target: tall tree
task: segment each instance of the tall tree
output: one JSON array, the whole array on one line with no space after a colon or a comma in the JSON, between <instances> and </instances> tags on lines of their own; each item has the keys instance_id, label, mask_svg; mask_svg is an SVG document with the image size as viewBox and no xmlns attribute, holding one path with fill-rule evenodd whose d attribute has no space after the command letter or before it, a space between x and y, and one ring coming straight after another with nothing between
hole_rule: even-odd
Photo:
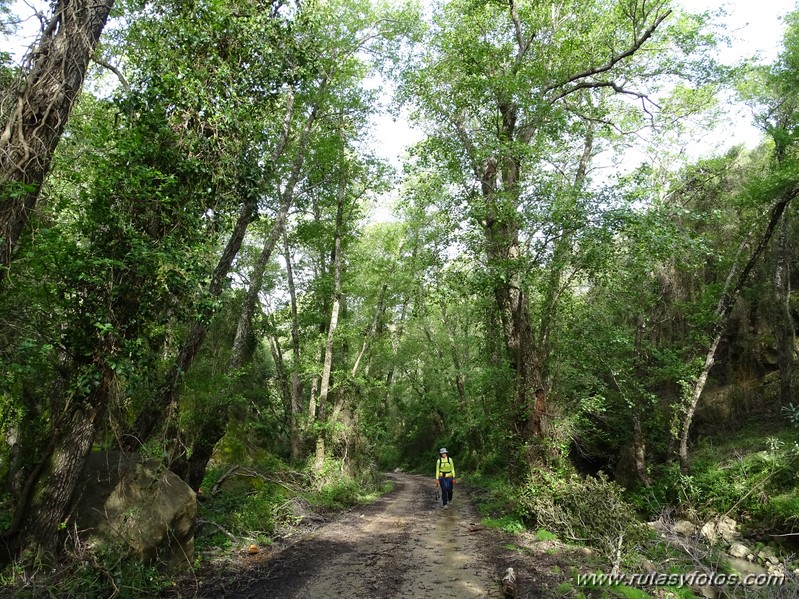
<instances>
[{"instance_id":1,"label":"tall tree","mask_svg":"<svg viewBox=\"0 0 799 599\"><path fill-rule=\"evenodd\" d=\"M137 21L127 36L133 52L141 53L142 78L153 78L164 92L182 84L184 97L178 102L188 125L197 123L206 137L209 148L216 151L220 172L235 171L236 177L226 194L238 207L236 219L210 278L208 286L174 360L152 399L141 408L133 424L121 440L121 446L128 451L136 450L151 438L165 420L170 423L169 436L173 455L181 455L182 449L176 434L180 390L185 376L201 348L208 331L214 303L226 287L228 274L241 247L250 223L258 216L260 199L279 174L298 119L296 90L314 75L298 72L302 43L293 38L292 23L303 15L291 15L284 2L273 2L265 13L251 6L241 14L238 6L228 3L209 5L200 12L200 20L191 6L164 9ZM257 64L258 68L249 68L244 76L233 65L242 63ZM162 35L166 25L181 33L172 37ZM273 52L274 47L281 47L280 55ZM211 86L202 84L203 80L213 82Z\"/></svg>"},{"instance_id":2,"label":"tall tree","mask_svg":"<svg viewBox=\"0 0 799 599\"><path fill-rule=\"evenodd\" d=\"M769 94L762 107L757 122L774 143L774 157L777 167L790 171L795 167L797 156L797 141L799 134L799 97L795 91L799 78L799 10L787 15L787 29L783 41L783 51L776 62L765 76L765 83L760 90ZM795 354L796 327L790 310L791 280L791 246L788 233L796 211L786 210L783 214L774 249L774 272L773 283L775 299L774 325L780 375L780 402L785 405L792 401L792 383Z\"/></svg>"},{"instance_id":3,"label":"tall tree","mask_svg":"<svg viewBox=\"0 0 799 599\"><path fill-rule=\"evenodd\" d=\"M291 134L284 161L280 168L272 168L281 178L268 176L261 202L274 211L274 221L263 243L263 247L248 277L248 288L239 319L227 368L234 370L244 367L249 357L246 349L251 346L252 325L258 306L264 272L288 220L290 211L303 194L302 184L308 188L325 184L326 172L335 170L324 147L327 142L324 130L340 128L345 121L359 135L372 104L368 94L362 90L362 81L372 67L362 54L393 37L391 20L382 20L380 11L363 11L363 7L351 1L345 0L332 5L304 7L300 19L305 29L298 35L304 61L294 69L304 74L293 98L297 105L296 116L289 130ZM227 404L223 399L207 416L194 440L188 461L190 485L198 487L214 446L225 432ZM177 409L178 388L173 377L169 395L153 404L150 414L171 413ZM183 474L187 464L181 447L175 447L173 459L179 458L179 464L173 462L173 467ZM283 350L273 343L274 354L282 365ZM180 371L185 372L191 362L180 364ZM309 172L322 173L319 178L309 177ZM159 419L148 418L151 423Z\"/></svg>"},{"instance_id":4,"label":"tall tree","mask_svg":"<svg viewBox=\"0 0 799 599\"><path fill-rule=\"evenodd\" d=\"M94 53L113 4L113 0L94 2L83 0L59 0L53 4L52 13L34 49L28 56L12 95L8 100L13 107L8 113L0 137L0 194L4 199L0 208L0 284L6 276L21 236L35 208L42 184L50 168L52 158L84 80L90 60Z\"/></svg>"},{"instance_id":5,"label":"tall tree","mask_svg":"<svg viewBox=\"0 0 799 599\"><path fill-rule=\"evenodd\" d=\"M58 366L51 380L53 392L38 392L30 402L46 444L42 445L40 435L22 440L28 446L19 465L25 480L15 498L14 520L5 535L12 547L46 555L57 552L59 535L77 491L76 483L90 449L104 427L106 414L127 382L136 380L138 370L154 364L153 345L159 345L163 329L191 297L197 283L206 241L204 215L216 205L209 191L209 178L200 174L197 161L177 150L176 135L162 107L129 117L120 115L117 125L110 125L116 104L103 101L84 129L72 128L82 134L61 145L67 156L55 156L60 167L53 173L68 191L54 204L50 232L42 237L41 244L18 258L29 270L21 280L9 281L2 308L8 314L19 297L38 287L50 290L47 305L51 322L36 343L53 349ZM3 331L14 346L32 342L11 331ZM19 383L33 389L24 377Z\"/></svg>"},{"instance_id":6,"label":"tall tree","mask_svg":"<svg viewBox=\"0 0 799 599\"><path fill-rule=\"evenodd\" d=\"M135 22L127 40L150 41L124 47L136 69L128 73L125 87L83 131L83 135L69 140L85 152L74 152L78 159L56 175L69 184L52 208L51 228L62 233L49 247L51 254L39 257L28 251L26 260L64 261L55 272L64 297L51 303L52 317L64 319L47 345L60 348L59 384L51 396L36 397L47 444L42 451L30 451L16 502L14 520L5 535L16 550L28 547L43 553L56 552L61 523L68 518L71 502L76 500L76 481L90 449L105 427L105 416L126 385L146 379L141 373L156 364L166 342L164 328L192 315L207 299L196 291L209 273L224 225L235 214L247 221L256 193L250 183L258 163L261 137L250 139L256 119L263 130L262 111L274 105L273 96L263 92L279 86L283 65L276 61L263 71L249 71L246 78L225 67L225 60L238 65L243 53L250 57L254 47L246 43L231 50L227 37L211 45L202 35L228 35L228 27L201 28L194 10L191 19L180 21L180 8L160 5ZM273 11L245 21L222 2L202 12L201 23L247 23L249 36L261 39L268 33L279 38L283 23ZM187 24L180 39L162 35L161 24ZM222 286L225 275L216 273L210 287ZM62 70L71 74L73 63L66 57ZM70 30L60 20L54 31ZM74 18L64 13L58 19Z\"/></svg>"},{"instance_id":7,"label":"tall tree","mask_svg":"<svg viewBox=\"0 0 799 599\"><path fill-rule=\"evenodd\" d=\"M404 95L427 121L431 136L426 148L451 170L452 182L460 187L459 199L466 204L469 220L481 230L493 297L496 303L507 359L515 378L514 423L524 441L536 443L544 436L540 414L547 411L546 405L535 406L534 390L547 386L548 340L546 312L535 323L531 309L531 272L544 265L550 250L543 246L537 255L527 250L540 239L559 239L563 233L548 225L551 196L555 193L548 157L572 154L567 167L572 173L571 181L584 181L585 164L581 157L585 142L576 147L567 142L589 122L612 123L614 110L630 111L619 98L636 98L649 110L656 111L651 82L657 75L685 77L690 69L679 48L691 48L697 38L699 21L683 20L671 30L666 23L672 13L667 0L605 3L583 0L567 7L558 2L456 2L444 3L434 14L434 23L419 61L404 71ZM668 57L660 51L666 38L675 52ZM560 281L555 281L550 293L559 293ZM572 184L560 182L564 194Z\"/></svg>"}]
</instances>

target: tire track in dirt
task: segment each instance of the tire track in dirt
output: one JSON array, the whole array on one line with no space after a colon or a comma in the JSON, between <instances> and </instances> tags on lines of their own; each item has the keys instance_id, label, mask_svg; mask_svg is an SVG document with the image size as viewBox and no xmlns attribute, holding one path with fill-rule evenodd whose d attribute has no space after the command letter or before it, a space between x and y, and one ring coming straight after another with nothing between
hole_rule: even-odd
<instances>
[{"instance_id":1,"label":"tire track in dirt","mask_svg":"<svg viewBox=\"0 0 799 599\"><path fill-rule=\"evenodd\" d=\"M229 597L241 598L320 599L392 598L423 599L442 595L466 599L477 598L499 599L503 597L495 568L484 555L476 530L474 508L469 504L468 494L456 487L453 509L444 510L434 501L432 479L400 472L387 475L395 484L394 490L372 504L354 509L336 522L323 526L264 565L248 587Z\"/></svg>"}]
</instances>

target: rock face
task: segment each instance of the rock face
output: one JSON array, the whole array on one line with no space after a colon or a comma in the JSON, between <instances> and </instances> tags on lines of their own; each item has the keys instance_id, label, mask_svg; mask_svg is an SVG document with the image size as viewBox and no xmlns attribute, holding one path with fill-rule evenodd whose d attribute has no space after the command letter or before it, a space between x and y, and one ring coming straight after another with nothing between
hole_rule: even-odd
<instances>
[{"instance_id":1,"label":"rock face","mask_svg":"<svg viewBox=\"0 0 799 599\"><path fill-rule=\"evenodd\" d=\"M176 475L154 460L147 460L138 455L113 452L97 452L90 456L83 474L81 495L75 509L75 520L82 537L91 545L126 545L133 558L152 563L157 562L176 567L190 565L194 556L194 534L197 508L195 492Z\"/></svg>"}]
</instances>

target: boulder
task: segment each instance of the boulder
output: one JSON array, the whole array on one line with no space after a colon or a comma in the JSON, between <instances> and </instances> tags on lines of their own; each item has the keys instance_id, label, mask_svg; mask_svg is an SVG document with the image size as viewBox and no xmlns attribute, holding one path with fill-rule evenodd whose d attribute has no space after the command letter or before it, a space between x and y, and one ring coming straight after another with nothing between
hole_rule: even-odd
<instances>
[{"instance_id":1,"label":"boulder","mask_svg":"<svg viewBox=\"0 0 799 599\"><path fill-rule=\"evenodd\" d=\"M674 523L673 527L673 531L677 534L684 536L690 536L694 534L696 529L695 525L691 522L686 520L679 520Z\"/></svg>"},{"instance_id":2,"label":"boulder","mask_svg":"<svg viewBox=\"0 0 799 599\"><path fill-rule=\"evenodd\" d=\"M149 563L157 562L173 567L190 566L194 557L194 536L197 506L195 492L176 475L155 460L148 460L139 455L114 452L95 452L89 457L80 483L82 491L75 509L75 521L83 539L91 545L97 546L108 545L125 547L133 558Z\"/></svg>"},{"instance_id":3,"label":"boulder","mask_svg":"<svg viewBox=\"0 0 799 599\"><path fill-rule=\"evenodd\" d=\"M741 389L735 385L726 385L718 387L707 387L701 396L701 400L697 406L694 422L694 426L703 431L715 433L721 431L733 421L735 413L735 406L740 403Z\"/></svg>"},{"instance_id":4,"label":"boulder","mask_svg":"<svg viewBox=\"0 0 799 599\"><path fill-rule=\"evenodd\" d=\"M750 549L744 545L737 542L732 544L728 550L728 554L733 557L741 559L746 559L750 553Z\"/></svg>"},{"instance_id":5,"label":"boulder","mask_svg":"<svg viewBox=\"0 0 799 599\"><path fill-rule=\"evenodd\" d=\"M758 562L766 566L770 564L774 565L780 563L780 559L778 557L776 551L772 547L768 546L764 546L757 553L756 558Z\"/></svg>"},{"instance_id":6,"label":"boulder","mask_svg":"<svg viewBox=\"0 0 799 599\"><path fill-rule=\"evenodd\" d=\"M701 536L705 539L708 544L715 545L723 541L728 545L741 539L742 535L736 530L737 524L732 518L726 516L714 519L708 522L701 527L700 532Z\"/></svg>"}]
</instances>

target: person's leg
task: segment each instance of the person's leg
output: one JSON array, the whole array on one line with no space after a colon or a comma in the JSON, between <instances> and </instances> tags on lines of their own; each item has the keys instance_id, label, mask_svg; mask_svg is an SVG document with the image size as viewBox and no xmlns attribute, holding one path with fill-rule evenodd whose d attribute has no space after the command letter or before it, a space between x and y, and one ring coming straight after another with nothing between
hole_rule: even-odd
<instances>
[{"instance_id":1,"label":"person's leg","mask_svg":"<svg viewBox=\"0 0 799 599\"><path fill-rule=\"evenodd\" d=\"M452 479L445 477L441 477L440 482L443 506L446 507L452 494Z\"/></svg>"}]
</instances>

